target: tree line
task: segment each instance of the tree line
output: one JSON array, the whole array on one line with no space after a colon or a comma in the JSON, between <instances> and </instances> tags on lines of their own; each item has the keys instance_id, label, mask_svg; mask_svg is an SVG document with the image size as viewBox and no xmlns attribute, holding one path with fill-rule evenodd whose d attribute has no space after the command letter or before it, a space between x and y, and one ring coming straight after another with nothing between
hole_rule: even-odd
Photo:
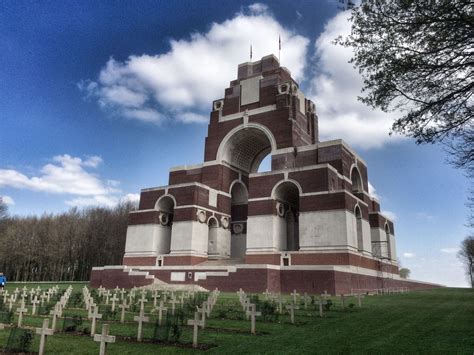
<instances>
[{"instance_id":1,"label":"tree line","mask_svg":"<svg viewBox=\"0 0 474 355\"><path fill-rule=\"evenodd\" d=\"M5 205L0 202L0 273L3 272L9 281L76 281L89 280L91 270L93 266L114 265L121 264L125 247L128 213L137 207L129 202L124 202L113 208L101 207L93 207L82 209L73 208L67 212L55 215L51 214L44 214L40 216L9 216Z\"/></svg>"}]
</instances>

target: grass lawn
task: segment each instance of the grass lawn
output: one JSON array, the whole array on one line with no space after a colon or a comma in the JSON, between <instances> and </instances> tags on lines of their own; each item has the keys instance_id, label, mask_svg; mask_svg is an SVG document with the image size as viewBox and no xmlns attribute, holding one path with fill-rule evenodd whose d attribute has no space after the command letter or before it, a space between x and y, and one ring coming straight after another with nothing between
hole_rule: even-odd
<instances>
[{"instance_id":1,"label":"grass lawn","mask_svg":"<svg viewBox=\"0 0 474 355\"><path fill-rule=\"evenodd\" d=\"M224 312L231 309L242 311L236 294L221 294L205 329L199 331L198 342L211 346L206 352L213 353L267 353L271 354L332 353L385 353L474 354L474 290L446 288L398 295L368 296L363 301L363 309L355 307L343 312L338 299L333 299L336 305L322 318L318 318L315 306L311 304L306 311L301 305L295 316L297 324L290 324L288 315L280 316L277 322L263 322L257 318L257 336L250 336L250 321L233 319ZM110 334L118 336L116 343L108 345L108 354L115 354L195 353L200 351L177 345L147 342L135 343L137 325L133 321L134 313L127 313L125 325L115 321L110 324ZM47 339L46 353L98 354L99 344L86 335L73 335L59 332ZM192 340L192 327L183 327L180 342L189 345ZM144 339L152 338L156 315L150 315L151 323L144 326ZM43 318L26 315L23 322L25 326L40 326ZM67 307L63 314L86 316L85 309ZM11 329L0 330L0 350L6 343ZM35 336L31 350L38 351L39 336ZM79 292L85 284L72 284L75 292ZM10 291L25 284L11 284L7 285ZM147 303L146 314L150 309L152 300ZM43 289L52 285L39 284ZM101 333L100 321L96 332ZM348 303L357 303L355 299L350 299ZM91 327L86 319L84 326ZM29 283L27 287L38 286ZM31 312L31 305L26 306ZM67 286L59 284L63 289ZM16 324L16 318L11 322ZM58 324L62 326L62 320Z\"/></svg>"}]
</instances>

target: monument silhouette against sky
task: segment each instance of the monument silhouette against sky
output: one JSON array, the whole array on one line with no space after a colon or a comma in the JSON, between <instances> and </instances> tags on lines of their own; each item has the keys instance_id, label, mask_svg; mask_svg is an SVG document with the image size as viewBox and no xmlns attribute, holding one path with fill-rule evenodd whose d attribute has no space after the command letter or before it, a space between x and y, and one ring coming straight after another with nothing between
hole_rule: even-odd
<instances>
[{"instance_id":1,"label":"monument silhouette against sky","mask_svg":"<svg viewBox=\"0 0 474 355\"><path fill-rule=\"evenodd\" d=\"M204 150L204 163L196 165L173 167L170 172L168 186L146 188L141 191L139 209L130 214L123 265L93 268L91 279L92 286L119 287L143 286L155 283L194 284L210 289L217 287L225 291L234 291L240 288L250 292L269 290L275 292L313 292L346 293L357 290L403 287L416 288L433 286L429 284L399 279L394 224L380 212L380 203L368 194L368 168L363 159L342 140L319 141L317 106L303 94L287 69L281 66L275 56L269 55L258 61L239 64L237 77L225 90L224 97L213 102ZM271 154L271 171L259 172L262 159Z\"/></svg>"}]
</instances>

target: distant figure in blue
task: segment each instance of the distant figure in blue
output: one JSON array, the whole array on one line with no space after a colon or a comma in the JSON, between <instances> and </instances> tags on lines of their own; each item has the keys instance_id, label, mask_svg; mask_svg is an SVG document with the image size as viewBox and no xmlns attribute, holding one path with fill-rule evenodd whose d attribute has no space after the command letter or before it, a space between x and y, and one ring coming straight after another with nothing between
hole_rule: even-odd
<instances>
[{"instance_id":1,"label":"distant figure in blue","mask_svg":"<svg viewBox=\"0 0 474 355\"><path fill-rule=\"evenodd\" d=\"M0 288L3 289L6 285L7 280L5 276L4 277L3 273L0 273Z\"/></svg>"}]
</instances>

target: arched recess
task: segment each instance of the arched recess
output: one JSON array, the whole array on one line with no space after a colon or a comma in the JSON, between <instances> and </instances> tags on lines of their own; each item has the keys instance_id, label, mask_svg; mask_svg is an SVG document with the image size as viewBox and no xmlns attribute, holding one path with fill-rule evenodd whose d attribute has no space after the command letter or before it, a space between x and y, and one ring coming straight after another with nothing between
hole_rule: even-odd
<instances>
[{"instance_id":1,"label":"arched recess","mask_svg":"<svg viewBox=\"0 0 474 355\"><path fill-rule=\"evenodd\" d=\"M356 226L357 246L358 250L361 251L363 250L363 238L362 219L362 214L359 205L356 205L354 210L354 214L356 219Z\"/></svg>"},{"instance_id":2,"label":"arched recess","mask_svg":"<svg viewBox=\"0 0 474 355\"><path fill-rule=\"evenodd\" d=\"M165 195L160 197L155 205L155 209L159 211L159 221L160 227L158 231L157 236L156 245L158 254L169 254L170 250L172 234L174 211L175 206L176 202L173 196L169 195Z\"/></svg>"},{"instance_id":3,"label":"arched recess","mask_svg":"<svg viewBox=\"0 0 474 355\"><path fill-rule=\"evenodd\" d=\"M233 182L230 189L231 199L231 248L230 252L231 258L242 258L245 256L246 248L246 228L248 213L248 192L246 186L239 180Z\"/></svg>"},{"instance_id":4,"label":"arched recess","mask_svg":"<svg viewBox=\"0 0 474 355\"><path fill-rule=\"evenodd\" d=\"M351 169L351 174L350 174L352 185L352 192L354 193L358 193L363 192L363 183L361 175L359 170L355 164L354 164Z\"/></svg>"},{"instance_id":5,"label":"arched recess","mask_svg":"<svg viewBox=\"0 0 474 355\"><path fill-rule=\"evenodd\" d=\"M263 126L258 124L251 123L236 127L227 134L222 141L219 147L217 155L218 160L223 161L240 170L246 173L252 173L257 172L261 162L267 155L276 149L276 142L271 132Z\"/></svg>"},{"instance_id":6,"label":"arched recess","mask_svg":"<svg viewBox=\"0 0 474 355\"><path fill-rule=\"evenodd\" d=\"M218 256L217 241L218 243L218 231L219 225L218 220L214 217L213 216L209 218L208 223L208 257L212 258Z\"/></svg>"},{"instance_id":7,"label":"arched recess","mask_svg":"<svg viewBox=\"0 0 474 355\"><path fill-rule=\"evenodd\" d=\"M295 182L287 180L280 183L273 189L272 196L276 203L277 215L279 219L277 225L277 229L276 231L279 242L280 249L284 251L295 251L299 250L299 202L301 190Z\"/></svg>"},{"instance_id":8,"label":"arched recess","mask_svg":"<svg viewBox=\"0 0 474 355\"><path fill-rule=\"evenodd\" d=\"M388 224L389 223L385 223L384 230L385 230L385 234L387 246L387 255L388 259L392 259L391 256L391 251L390 234L390 228Z\"/></svg>"}]
</instances>

